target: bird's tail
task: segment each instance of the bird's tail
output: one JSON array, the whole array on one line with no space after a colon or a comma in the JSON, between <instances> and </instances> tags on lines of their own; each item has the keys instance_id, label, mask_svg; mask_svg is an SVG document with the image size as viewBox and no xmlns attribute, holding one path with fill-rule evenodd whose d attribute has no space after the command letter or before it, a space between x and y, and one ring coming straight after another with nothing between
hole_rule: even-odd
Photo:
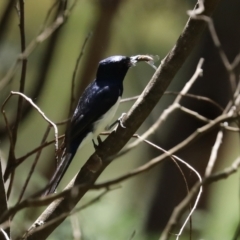
<instances>
[{"instance_id":1,"label":"bird's tail","mask_svg":"<svg viewBox=\"0 0 240 240\"><path fill-rule=\"evenodd\" d=\"M47 195L55 192L56 189L64 175L70 164L74 156L74 154L70 153L66 153L62 158L60 164L58 165L56 170L50 181L48 189L45 191L44 195Z\"/></svg>"}]
</instances>

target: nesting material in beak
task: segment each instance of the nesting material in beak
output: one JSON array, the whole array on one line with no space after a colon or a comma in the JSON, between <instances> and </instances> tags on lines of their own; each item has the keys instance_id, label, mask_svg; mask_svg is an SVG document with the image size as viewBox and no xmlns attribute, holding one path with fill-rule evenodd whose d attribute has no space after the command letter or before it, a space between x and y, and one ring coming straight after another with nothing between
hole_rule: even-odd
<instances>
[{"instance_id":1,"label":"nesting material in beak","mask_svg":"<svg viewBox=\"0 0 240 240\"><path fill-rule=\"evenodd\" d=\"M130 57L131 65L134 66L135 66L137 62L139 62L143 61L147 63L151 66L156 70L157 68L154 64L155 61L159 60L159 57L158 56L144 55L138 55Z\"/></svg>"}]
</instances>

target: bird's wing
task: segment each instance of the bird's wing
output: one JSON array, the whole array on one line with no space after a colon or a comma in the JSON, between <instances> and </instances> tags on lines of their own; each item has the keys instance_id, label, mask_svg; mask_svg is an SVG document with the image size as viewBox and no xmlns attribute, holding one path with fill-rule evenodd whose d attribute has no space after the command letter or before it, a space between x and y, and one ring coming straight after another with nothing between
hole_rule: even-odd
<instances>
[{"instance_id":1,"label":"bird's wing","mask_svg":"<svg viewBox=\"0 0 240 240\"><path fill-rule=\"evenodd\" d=\"M70 123L68 129L66 133L66 151L51 180L50 179L49 189L44 193L47 195L54 192L71 162L79 146L88 133L93 130L94 123L102 117L117 101L122 92L121 86L109 85L99 86L95 81L87 87L79 101Z\"/></svg>"},{"instance_id":2,"label":"bird's wing","mask_svg":"<svg viewBox=\"0 0 240 240\"><path fill-rule=\"evenodd\" d=\"M94 81L84 92L82 96L79 101L73 116L71 122L67 136L68 145L69 144L79 145L88 132L92 131L93 124L103 116L117 101L122 92L121 86L111 85L104 86L100 86Z\"/></svg>"}]
</instances>

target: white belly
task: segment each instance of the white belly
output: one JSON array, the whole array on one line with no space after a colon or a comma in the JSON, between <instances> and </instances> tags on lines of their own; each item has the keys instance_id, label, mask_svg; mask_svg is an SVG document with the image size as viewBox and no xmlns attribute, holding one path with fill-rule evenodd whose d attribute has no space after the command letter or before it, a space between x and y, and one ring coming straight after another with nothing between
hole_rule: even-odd
<instances>
[{"instance_id":1,"label":"white belly","mask_svg":"<svg viewBox=\"0 0 240 240\"><path fill-rule=\"evenodd\" d=\"M101 119L100 119L94 123L93 132L93 137L96 137L109 126L112 122L112 120L117 110L120 103L121 97L119 97L116 103L103 115Z\"/></svg>"},{"instance_id":2,"label":"white belly","mask_svg":"<svg viewBox=\"0 0 240 240\"><path fill-rule=\"evenodd\" d=\"M87 143L91 142L91 140L95 138L103 131L112 123L112 120L117 110L120 103L121 97L119 97L117 101L108 111L108 112L103 115L102 118L95 122L93 128L93 132L88 133L87 135L81 143L78 149L79 149Z\"/></svg>"}]
</instances>

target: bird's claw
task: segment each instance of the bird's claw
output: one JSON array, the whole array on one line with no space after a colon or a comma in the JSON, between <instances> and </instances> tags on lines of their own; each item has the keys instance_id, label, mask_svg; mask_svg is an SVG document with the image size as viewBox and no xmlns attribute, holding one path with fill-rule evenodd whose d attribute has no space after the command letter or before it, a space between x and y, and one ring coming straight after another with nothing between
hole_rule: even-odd
<instances>
[{"instance_id":1,"label":"bird's claw","mask_svg":"<svg viewBox=\"0 0 240 240\"><path fill-rule=\"evenodd\" d=\"M120 117L119 117L117 121L118 121L118 122L122 128L126 128L123 124L123 119L125 115L128 115L126 113L122 113Z\"/></svg>"},{"instance_id":2,"label":"bird's claw","mask_svg":"<svg viewBox=\"0 0 240 240\"><path fill-rule=\"evenodd\" d=\"M98 142L98 146L102 144L103 141L101 139L99 135L97 138Z\"/></svg>"},{"instance_id":3,"label":"bird's claw","mask_svg":"<svg viewBox=\"0 0 240 240\"><path fill-rule=\"evenodd\" d=\"M98 143L97 145L93 139L92 138L93 145L96 151L102 143L102 141L99 135L97 138Z\"/></svg>"},{"instance_id":4,"label":"bird's claw","mask_svg":"<svg viewBox=\"0 0 240 240\"><path fill-rule=\"evenodd\" d=\"M93 145L95 150L99 147L98 146L92 138Z\"/></svg>"},{"instance_id":5,"label":"bird's claw","mask_svg":"<svg viewBox=\"0 0 240 240\"><path fill-rule=\"evenodd\" d=\"M122 128L126 128L123 123L123 119L126 114L127 113L122 113L120 117L111 125L110 125L109 129L113 128L112 127L118 123ZM116 132L118 125L112 130L112 132Z\"/></svg>"}]
</instances>

